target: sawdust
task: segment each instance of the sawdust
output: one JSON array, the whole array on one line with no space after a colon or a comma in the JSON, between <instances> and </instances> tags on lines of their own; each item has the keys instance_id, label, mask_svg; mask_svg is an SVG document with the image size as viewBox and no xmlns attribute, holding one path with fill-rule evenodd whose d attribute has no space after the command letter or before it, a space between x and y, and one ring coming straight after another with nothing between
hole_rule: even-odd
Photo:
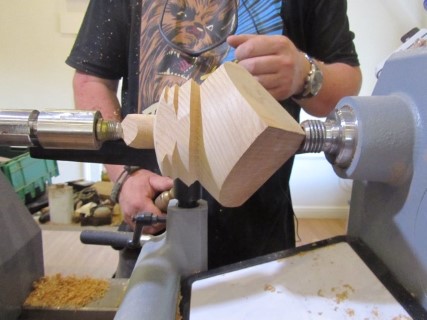
<instances>
[{"instance_id":1,"label":"sawdust","mask_svg":"<svg viewBox=\"0 0 427 320\"><path fill-rule=\"evenodd\" d=\"M395 317L391 320L411 320L413 319L404 315L399 315Z\"/></svg>"},{"instance_id":2,"label":"sawdust","mask_svg":"<svg viewBox=\"0 0 427 320\"><path fill-rule=\"evenodd\" d=\"M342 302L346 300L348 300L350 294L355 292L354 288L350 285L349 284L345 284L344 283L343 288L331 288L332 293L333 292L335 292L338 290L340 291L335 294L335 299L336 303L340 304Z\"/></svg>"},{"instance_id":3,"label":"sawdust","mask_svg":"<svg viewBox=\"0 0 427 320\"><path fill-rule=\"evenodd\" d=\"M33 283L33 290L27 298L24 303L25 306L37 307L49 307L56 308L60 307L69 308L76 308L83 307L92 302L103 297L109 288L109 284L108 280L100 279L95 279L87 277L63 276L60 274L55 274L57 275L43 277Z\"/></svg>"},{"instance_id":4,"label":"sawdust","mask_svg":"<svg viewBox=\"0 0 427 320\"><path fill-rule=\"evenodd\" d=\"M276 290L276 288L272 285L270 284L266 284L264 287L264 291L266 291L275 292Z\"/></svg>"},{"instance_id":5,"label":"sawdust","mask_svg":"<svg viewBox=\"0 0 427 320\"><path fill-rule=\"evenodd\" d=\"M349 296L347 291L343 291L341 292L336 294L335 296L335 300L338 304L348 299L348 295Z\"/></svg>"},{"instance_id":6,"label":"sawdust","mask_svg":"<svg viewBox=\"0 0 427 320\"><path fill-rule=\"evenodd\" d=\"M346 314L350 317L354 317L355 315L355 310L350 308L346 309Z\"/></svg>"},{"instance_id":7,"label":"sawdust","mask_svg":"<svg viewBox=\"0 0 427 320\"><path fill-rule=\"evenodd\" d=\"M182 299L182 294L179 290L178 296L176 310L175 320L183 320L181 313L180 306Z\"/></svg>"}]
</instances>

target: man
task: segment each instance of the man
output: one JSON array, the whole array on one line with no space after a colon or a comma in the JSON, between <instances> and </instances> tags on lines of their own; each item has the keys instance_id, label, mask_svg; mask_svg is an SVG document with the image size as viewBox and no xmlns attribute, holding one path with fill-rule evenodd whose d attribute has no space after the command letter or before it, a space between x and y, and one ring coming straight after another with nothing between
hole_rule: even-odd
<instances>
[{"instance_id":1,"label":"man","mask_svg":"<svg viewBox=\"0 0 427 320\"><path fill-rule=\"evenodd\" d=\"M327 116L343 96L356 95L360 89L361 75L346 12L347 6L345 0L272 0L220 1L216 0L114 1L93 0L90 4L80 32L67 63L77 70L74 79L75 102L78 109L99 109L105 119L121 120L127 113L140 113L157 101L162 88L175 84L181 84L191 77L199 82L224 61L235 60L252 74L284 107L298 121L301 108L313 116ZM294 217L289 188L289 180L293 161L293 157L281 168L240 208L224 208L204 191L203 196L209 204L208 233L209 269L295 246ZM172 188L172 179L160 176L154 157L146 160L144 169L132 173L123 185L119 198L125 221L133 228L132 216L141 211L163 214L153 203L153 198L161 192ZM107 165L107 170L111 180L115 182L123 170L123 166ZM119 79L123 79L121 105L116 96ZM159 228L150 228L147 232L158 232Z\"/></svg>"}]
</instances>

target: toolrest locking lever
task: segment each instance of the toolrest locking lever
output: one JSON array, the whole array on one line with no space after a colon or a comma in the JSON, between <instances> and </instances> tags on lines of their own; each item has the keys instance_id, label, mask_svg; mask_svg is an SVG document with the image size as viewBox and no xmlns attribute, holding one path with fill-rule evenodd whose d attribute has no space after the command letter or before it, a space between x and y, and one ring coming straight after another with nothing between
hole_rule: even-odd
<instances>
[{"instance_id":1,"label":"toolrest locking lever","mask_svg":"<svg viewBox=\"0 0 427 320\"><path fill-rule=\"evenodd\" d=\"M110 231L88 230L82 231L80 235L80 241L85 244L100 245L107 245L119 250L125 248L141 248L146 242L155 241L162 238L161 236L143 235L141 233L143 226L149 226L160 223L166 223L166 217L157 216L151 213L140 213L133 218L136 224L135 230L133 232L123 231Z\"/></svg>"}]
</instances>

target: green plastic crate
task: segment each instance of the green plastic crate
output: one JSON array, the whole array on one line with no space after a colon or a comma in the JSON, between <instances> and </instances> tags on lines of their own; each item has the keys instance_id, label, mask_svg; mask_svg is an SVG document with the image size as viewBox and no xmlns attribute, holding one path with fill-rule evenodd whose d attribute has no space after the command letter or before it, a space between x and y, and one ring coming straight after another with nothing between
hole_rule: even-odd
<instances>
[{"instance_id":1,"label":"green plastic crate","mask_svg":"<svg viewBox=\"0 0 427 320\"><path fill-rule=\"evenodd\" d=\"M0 168L13 187L16 192L19 196L26 204L31 202L40 196L45 192L46 184L51 184L51 178L59 174L58 168L56 160L35 159L31 158L30 154L27 152L6 162L0 164Z\"/></svg>"}]
</instances>

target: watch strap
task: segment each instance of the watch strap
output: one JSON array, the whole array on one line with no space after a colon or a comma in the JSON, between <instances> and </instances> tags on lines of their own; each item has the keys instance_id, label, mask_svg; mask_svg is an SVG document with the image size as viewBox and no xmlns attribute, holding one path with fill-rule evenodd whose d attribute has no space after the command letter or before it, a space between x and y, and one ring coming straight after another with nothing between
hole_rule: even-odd
<instances>
[{"instance_id":1,"label":"watch strap","mask_svg":"<svg viewBox=\"0 0 427 320\"><path fill-rule=\"evenodd\" d=\"M114 203L118 203L119 201L119 196L124 183L128 179L131 174L143 168L136 166L124 166L123 170L114 184L112 190L110 197L111 201Z\"/></svg>"}]
</instances>

